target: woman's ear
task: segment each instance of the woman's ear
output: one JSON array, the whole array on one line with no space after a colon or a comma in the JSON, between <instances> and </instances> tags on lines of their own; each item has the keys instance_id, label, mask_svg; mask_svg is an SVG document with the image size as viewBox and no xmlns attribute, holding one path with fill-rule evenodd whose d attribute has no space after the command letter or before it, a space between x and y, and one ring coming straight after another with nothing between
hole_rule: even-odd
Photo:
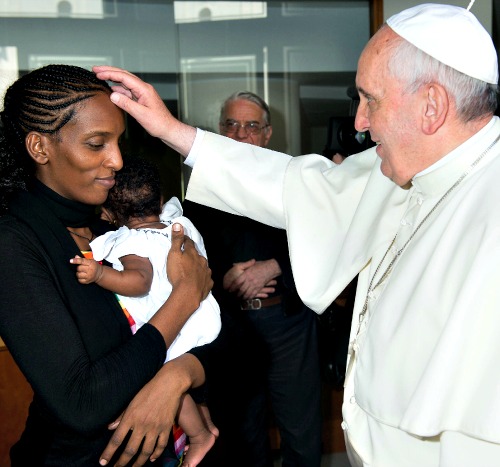
<instances>
[{"instance_id":1,"label":"woman's ear","mask_svg":"<svg viewBox=\"0 0 500 467\"><path fill-rule=\"evenodd\" d=\"M44 165L49 161L48 153L48 149L49 141L46 135L41 134L38 132L31 131L26 137L25 142L27 151L30 156L37 164Z\"/></svg>"}]
</instances>

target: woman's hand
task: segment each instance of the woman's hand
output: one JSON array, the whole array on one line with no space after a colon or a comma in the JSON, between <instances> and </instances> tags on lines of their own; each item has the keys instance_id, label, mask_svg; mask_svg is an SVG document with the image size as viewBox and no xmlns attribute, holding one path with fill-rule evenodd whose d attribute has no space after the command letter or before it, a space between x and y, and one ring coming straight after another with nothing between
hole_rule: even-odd
<instances>
[{"instance_id":1,"label":"woman's hand","mask_svg":"<svg viewBox=\"0 0 500 467\"><path fill-rule=\"evenodd\" d=\"M148 322L157 328L163 336L167 347L171 345L175 338L191 315L198 309L202 300L204 300L213 286L211 271L205 258L199 254L192 240L184 234L182 225L175 223L172 227L172 243L167 260L167 275L172 287L171 293L167 300Z\"/></svg>"},{"instance_id":2,"label":"woman's hand","mask_svg":"<svg viewBox=\"0 0 500 467\"><path fill-rule=\"evenodd\" d=\"M126 465L134 456L134 466L142 466L148 459L156 460L165 449L178 408L181 396L192 386L197 386L203 383L205 377L203 368L197 358L189 354L185 354L166 363L153 379L140 390L120 418L109 427L116 430L101 457L100 464L107 465L117 449L121 447L126 437L131 433L124 450L115 465L120 466ZM167 274L174 289L165 303L149 322L157 327L164 337L168 347L191 314L198 308L201 301L208 295L213 283L206 259L200 255L191 239L185 235L181 224L174 224L172 228L172 243L167 262Z\"/></svg>"},{"instance_id":3,"label":"woman's hand","mask_svg":"<svg viewBox=\"0 0 500 467\"><path fill-rule=\"evenodd\" d=\"M200 302L206 298L213 286L213 281L211 275L211 270L205 257L199 254L193 241L187 236L183 235L183 229L181 224L174 224L172 227L172 245L167 258L167 276L174 290L181 287L193 298L198 302L197 308Z\"/></svg>"},{"instance_id":4,"label":"woman's hand","mask_svg":"<svg viewBox=\"0 0 500 467\"><path fill-rule=\"evenodd\" d=\"M114 91L110 98L116 105L131 115L151 135L159 138L165 143L184 156L189 153L196 135L196 129L177 120L166 107L163 101L152 85L146 83L132 73L116 67L106 66L94 66L93 71L99 79L112 81L119 84L112 87Z\"/></svg>"},{"instance_id":5,"label":"woman's hand","mask_svg":"<svg viewBox=\"0 0 500 467\"><path fill-rule=\"evenodd\" d=\"M101 456L100 465L107 465L128 434L131 434L123 452L114 466L125 466L137 454L133 467L142 466L149 460L154 461L161 455L167 444L178 409L181 397L191 386L195 387L203 384L205 377L203 367L197 358L190 354L185 354L166 363L153 379L136 395L120 418L108 427L116 430Z\"/></svg>"}]
</instances>

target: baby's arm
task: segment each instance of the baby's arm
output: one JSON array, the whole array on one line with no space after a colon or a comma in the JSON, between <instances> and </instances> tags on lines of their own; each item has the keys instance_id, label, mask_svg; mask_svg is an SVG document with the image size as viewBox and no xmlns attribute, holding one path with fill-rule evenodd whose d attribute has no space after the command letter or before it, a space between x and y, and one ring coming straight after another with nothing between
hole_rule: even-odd
<instances>
[{"instance_id":1,"label":"baby's arm","mask_svg":"<svg viewBox=\"0 0 500 467\"><path fill-rule=\"evenodd\" d=\"M127 255L120 258L124 271L118 271L110 267L103 265L92 259L83 258L76 256L69 261L77 266L77 278L80 283L87 284L94 282L106 289L118 294L131 297L146 295L150 290L153 277L152 265L148 259L134 255Z\"/></svg>"},{"instance_id":2,"label":"baby's arm","mask_svg":"<svg viewBox=\"0 0 500 467\"><path fill-rule=\"evenodd\" d=\"M74 258L70 259L70 263L77 265L76 274L78 281L82 284L89 284L94 282L98 282L104 274L104 271L107 267L92 259L83 258L77 255Z\"/></svg>"}]
</instances>

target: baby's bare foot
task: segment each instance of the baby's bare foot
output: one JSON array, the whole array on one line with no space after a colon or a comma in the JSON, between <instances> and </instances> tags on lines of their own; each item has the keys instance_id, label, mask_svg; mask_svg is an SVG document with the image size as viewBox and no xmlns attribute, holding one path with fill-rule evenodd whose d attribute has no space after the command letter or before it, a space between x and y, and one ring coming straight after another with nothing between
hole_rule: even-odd
<instances>
[{"instance_id":1,"label":"baby's bare foot","mask_svg":"<svg viewBox=\"0 0 500 467\"><path fill-rule=\"evenodd\" d=\"M189 445L186 446L182 467L196 467L206 454L210 450L214 444L218 435L218 429L214 426L209 430L205 430L195 436L191 436L189 439ZM216 431L217 436L212 430Z\"/></svg>"}]
</instances>

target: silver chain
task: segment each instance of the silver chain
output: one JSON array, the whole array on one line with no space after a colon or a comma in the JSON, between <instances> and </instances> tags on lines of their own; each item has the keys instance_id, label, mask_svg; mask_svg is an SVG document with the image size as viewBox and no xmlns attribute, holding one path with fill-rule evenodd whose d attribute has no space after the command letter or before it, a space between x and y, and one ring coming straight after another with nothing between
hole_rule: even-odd
<instances>
[{"instance_id":1,"label":"silver chain","mask_svg":"<svg viewBox=\"0 0 500 467\"><path fill-rule=\"evenodd\" d=\"M425 217L422 220L401 248L397 251L395 255L376 284L373 287L373 283L383 263L389 252L395 243L398 234L396 234L376 269L369 284L364 304L359 316L359 325L361 324L367 311L369 299L373 291L383 283L390 273L395 262L401 255L409 243L414 237L421 227L449 195L464 179L477 165L483 158L500 139L500 133L496 138L457 180L438 201Z\"/></svg>"}]
</instances>

